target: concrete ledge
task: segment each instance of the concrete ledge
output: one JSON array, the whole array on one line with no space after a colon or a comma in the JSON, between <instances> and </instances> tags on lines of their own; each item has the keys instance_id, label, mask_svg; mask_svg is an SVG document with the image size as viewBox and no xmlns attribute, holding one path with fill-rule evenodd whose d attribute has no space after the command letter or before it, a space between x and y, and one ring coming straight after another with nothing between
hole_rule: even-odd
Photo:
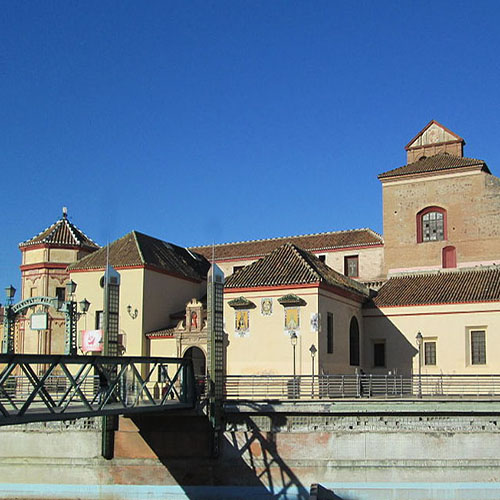
<instances>
[{"instance_id":1,"label":"concrete ledge","mask_svg":"<svg viewBox=\"0 0 500 500\"><path fill-rule=\"evenodd\" d=\"M346 415L359 414L427 414L475 414L500 415L500 401L492 401L465 399L460 401L452 400L436 400L386 401L361 399L363 400L346 400L331 402L294 402L272 401L264 402L242 401L224 403L224 412L231 414L237 413L252 414L267 414L274 413L297 414L342 414Z\"/></svg>"}]
</instances>

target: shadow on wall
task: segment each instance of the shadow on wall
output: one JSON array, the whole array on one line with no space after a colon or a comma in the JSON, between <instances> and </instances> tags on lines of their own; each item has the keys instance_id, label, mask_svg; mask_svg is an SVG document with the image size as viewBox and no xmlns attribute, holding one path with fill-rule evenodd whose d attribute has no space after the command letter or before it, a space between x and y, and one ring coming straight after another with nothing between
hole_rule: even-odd
<instances>
[{"instance_id":1,"label":"shadow on wall","mask_svg":"<svg viewBox=\"0 0 500 500\"><path fill-rule=\"evenodd\" d=\"M246 432L227 432L222 435L220 443L220 454L218 458L211 458L213 432L207 417L198 415L164 415L135 415L132 420L140 437L165 468L163 473L159 472L157 466L152 466L149 473L145 464L141 466L141 480L153 484L172 484L179 485L190 500L204 500L212 498L219 500L230 499L272 499L305 500L309 499L309 491L281 458L277 451L273 433L261 431L250 418L245 419ZM139 446L123 446L122 435L121 458L132 458ZM127 456L123 456L123 449L128 449L132 452ZM130 476L127 481L134 481Z\"/></svg>"},{"instance_id":2,"label":"shadow on wall","mask_svg":"<svg viewBox=\"0 0 500 500\"><path fill-rule=\"evenodd\" d=\"M411 375L413 372L413 361L418 351L398 327L388 318L384 316L370 316L366 315L364 319L368 342L366 342L365 361L366 359L366 371L376 373L380 371L386 373L390 371L399 375ZM384 369L375 367L375 359L374 346L377 341L384 341L386 348L386 365ZM413 336L417 335L418 327L416 323L414 330Z\"/></svg>"}]
</instances>

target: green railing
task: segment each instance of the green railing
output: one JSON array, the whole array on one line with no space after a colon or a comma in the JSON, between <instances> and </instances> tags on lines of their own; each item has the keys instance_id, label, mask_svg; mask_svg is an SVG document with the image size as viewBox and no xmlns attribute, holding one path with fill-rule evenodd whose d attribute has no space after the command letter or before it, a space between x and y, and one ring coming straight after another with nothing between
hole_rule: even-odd
<instances>
[{"instance_id":1,"label":"green railing","mask_svg":"<svg viewBox=\"0 0 500 500\"><path fill-rule=\"evenodd\" d=\"M0 356L0 425L49 420L61 420L84 417L142 412L192 407L196 404L197 392L191 360L179 358L42 355L4 354Z\"/></svg>"}]
</instances>

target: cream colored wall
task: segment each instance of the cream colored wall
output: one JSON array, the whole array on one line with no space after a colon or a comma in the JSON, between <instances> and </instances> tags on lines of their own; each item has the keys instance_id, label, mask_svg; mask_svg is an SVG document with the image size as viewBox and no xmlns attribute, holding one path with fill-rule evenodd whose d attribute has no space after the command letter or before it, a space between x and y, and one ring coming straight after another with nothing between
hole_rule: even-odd
<instances>
[{"instance_id":1,"label":"cream colored wall","mask_svg":"<svg viewBox=\"0 0 500 500\"><path fill-rule=\"evenodd\" d=\"M320 290L319 299L319 309L321 316L321 331L319 335L319 351L317 356L320 370L327 374L333 374L338 373L342 374L353 373L364 364L363 342L364 334L361 304L352 300L345 298L326 290ZM349 337L351 320L354 315L357 318L359 327L360 337L360 363L359 367L350 365L350 360ZM333 353L329 354L327 351L327 319L328 313L333 313Z\"/></svg>"},{"instance_id":2,"label":"cream colored wall","mask_svg":"<svg viewBox=\"0 0 500 500\"><path fill-rule=\"evenodd\" d=\"M310 321L312 313L316 313L318 309L318 288L303 288L301 289L284 289L272 291L240 292L233 292L226 290L224 296L224 311L225 331L228 335L227 358L227 368L228 374L293 374L293 350L288 332L284 331L284 308L278 303L277 299L287 294L293 293L304 299L307 305L300 307L300 325L297 331L298 339L296 347L296 373L306 375L311 374L311 359L309 348L313 342L317 345L318 334L311 331ZM228 302L242 295L247 299L255 303L256 307L250 310L250 332L248 337L239 337L235 332L235 309L229 306ZM261 300L265 297L273 298L273 315L264 317L261 312Z\"/></svg>"},{"instance_id":3,"label":"cream colored wall","mask_svg":"<svg viewBox=\"0 0 500 500\"><path fill-rule=\"evenodd\" d=\"M366 281L377 280L383 276L384 252L383 245L371 248L353 249L346 251L324 252L316 252L315 255L325 255L325 262L329 267L344 275L344 259L348 256L358 256L359 274L359 279Z\"/></svg>"},{"instance_id":4,"label":"cream colored wall","mask_svg":"<svg viewBox=\"0 0 500 500\"><path fill-rule=\"evenodd\" d=\"M150 350L151 356L156 357L178 357L176 339L172 338L167 338L165 339L155 339L150 341Z\"/></svg>"},{"instance_id":5,"label":"cream colored wall","mask_svg":"<svg viewBox=\"0 0 500 500\"><path fill-rule=\"evenodd\" d=\"M169 326L172 322L169 315L185 309L187 302L193 298L199 298L206 293L206 282L198 283L174 277L166 274L156 272L149 270L145 270L144 295L144 319L143 326L145 332L152 331Z\"/></svg>"},{"instance_id":6,"label":"cream colored wall","mask_svg":"<svg viewBox=\"0 0 500 500\"><path fill-rule=\"evenodd\" d=\"M120 290L119 323L120 333L125 334L126 355L137 356L143 355L143 330L142 326L144 318L143 299L143 269L123 269L118 270L121 280ZM100 280L105 271L100 271L74 272L70 274L71 278L77 285L75 297L78 302L86 298L91 304L86 315L81 316L78 324L79 340L81 329L94 329L96 322L96 311L103 311L103 289L100 285ZM129 304L139 312L134 320L126 310Z\"/></svg>"},{"instance_id":7,"label":"cream colored wall","mask_svg":"<svg viewBox=\"0 0 500 500\"><path fill-rule=\"evenodd\" d=\"M33 313L45 310L45 308L37 307L31 307L23 313L25 319L23 333L18 336L18 343L17 347L20 352L38 354L63 354L65 346L65 338L64 315L58 312L53 308L47 308L49 330L42 332L31 330L30 325L30 318ZM63 269L31 269L33 270L23 271L21 281L22 289L19 297L15 302L31 297L31 290L35 288L33 296L41 296L56 297L56 287L64 287L69 278L67 272Z\"/></svg>"},{"instance_id":8,"label":"cream colored wall","mask_svg":"<svg viewBox=\"0 0 500 500\"><path fill-rule=\"evenodd\" d=\"M26 265L35 263L48 262L65 263L69 264L75 262L79 258L78 251L74 249L56 248L39 248L29 249L29 248L22 251L22 264Z\"/></svg>"},{"instance_id":9,"label":"cream colored wall","mask_svg":"<svg viewBox=\"0 0 500 500\"><path fill-rule=\"evenodd\" d=\"M378 280L383 276L384 254L384 250L383 246L375 246L377 247L344 250L340 251L323 251L311 252L317 256L325 255L325 262L329 267L344 275L344 258L347 256L359 256L359 278L365 281ZM241 260L235 260L227 262L222 261L216 263L223 271L226 278L233 274L233 268L236 266L245 266L254 262L259 259L243 259Z\"/></svg>"},{"instance_id":10,"label":"cream colored wall","mask_svg":"<svg viewBox=\"0 0 500 500\"><path fill-rule=\"evenodd\" d=\"M47 248L37 248L35 249L22 251L22 264L25 265L43 262L47 261Z\"/></svg>"},{"instance_id":11,"label":"cream colored wall","mask_svg":"<svg viewBox=\"0 0 500 500\"><path fill-rule=\"evenodd\" d=\"M77 250L72 249L54 248L49 248L47 253L48 261L52 262L65 263L71 263L76 262L78 253Z\"/></svg>"},{"instance_id":12,"label":"cream colored wall","mask_svg":"<svg viewBox=\"0 0 500 500\"><path fill-rule=\"evenodd\" d=\"M236 266L246 266L254 262L259 259L244 259L240 260L228 261L224 262L224 261L217 262L217 264L223 272L226 279L233 274L233 268Z\"/></svg>"},{"instance_id":13,"label":"cream colored wall","mask_svg":"<svg viewBox=\"0 0 500 500\"><path fill-rule=\"evenodd\" d=\"M119 317L120 333L125 335L126 355L139 356L145 356L150 355L149 343L145 336L146 332L166 327L171 323L170 314L184 309L186 303L193 297L199 298L205 291L207 285L191 282L149 270L137 269L118 269L121 278L120 295L120 313ZM100 285L100 280L103 275L103 271L89 271L87 272L71 272L71 279L77 283L76 300L79 301L85 298L91 303L88 313L79 320L78 331L95 328L96 311L103 310L103 290ZM137 317L133 318L127 311L127 305L131 306L132 314L137 308ZM157 340L156 349L161 342Z\"/></svg>"},{"instance_id":14,"label":"cream colored wall","mask_svg":"<svg viewBox=\"0 0 500 500\"><path fill-rule=\"evenodd\" d=\"M365 354L371 373L385 373L389 370L398 369L398 373L418 373L418 350L416 342L416 335L419 330L426 341L436 339L436 366L422 366L422 373L434 374L438 373L451 374L455 373L460 374L496 373L500 372L500 313L500 302L488 303L426 306L416 307L395 307L376 309L367 309L363 312L365 325ZM470 347L469 333L471 328L486 329L486 365L471 365L470 360ZM373 360L373 340L386 340L386 369L371 369L369 361Z\"/></svg>"}]
</instances>

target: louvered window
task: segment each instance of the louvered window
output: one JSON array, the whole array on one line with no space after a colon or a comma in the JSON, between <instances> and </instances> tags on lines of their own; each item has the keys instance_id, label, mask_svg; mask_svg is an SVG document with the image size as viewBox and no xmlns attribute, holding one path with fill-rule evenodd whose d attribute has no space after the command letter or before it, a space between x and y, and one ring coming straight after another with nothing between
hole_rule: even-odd
<instances>
[{"instance_id":1,"label":"louvered window","mask_svg":"<svg viewBox=\"0 0 500 500\"><path fill-rule=\"evenodd\" d=\"M481 365L486 364L486 353L485 334L485 330L475 330L470 332L471 338L471 363L474 365Z\"/></svg>"},{"instance_id":2,"label":"louvered window","mask_svg":"<svg viewBox=\"0 0 500 500\"><path fill-rule=\"evenodd\" d=\"M436 342L432 341L427 341L425 342L424 343L424 364L427 365L436 365Z\"/></svg>"}]
</instances>

